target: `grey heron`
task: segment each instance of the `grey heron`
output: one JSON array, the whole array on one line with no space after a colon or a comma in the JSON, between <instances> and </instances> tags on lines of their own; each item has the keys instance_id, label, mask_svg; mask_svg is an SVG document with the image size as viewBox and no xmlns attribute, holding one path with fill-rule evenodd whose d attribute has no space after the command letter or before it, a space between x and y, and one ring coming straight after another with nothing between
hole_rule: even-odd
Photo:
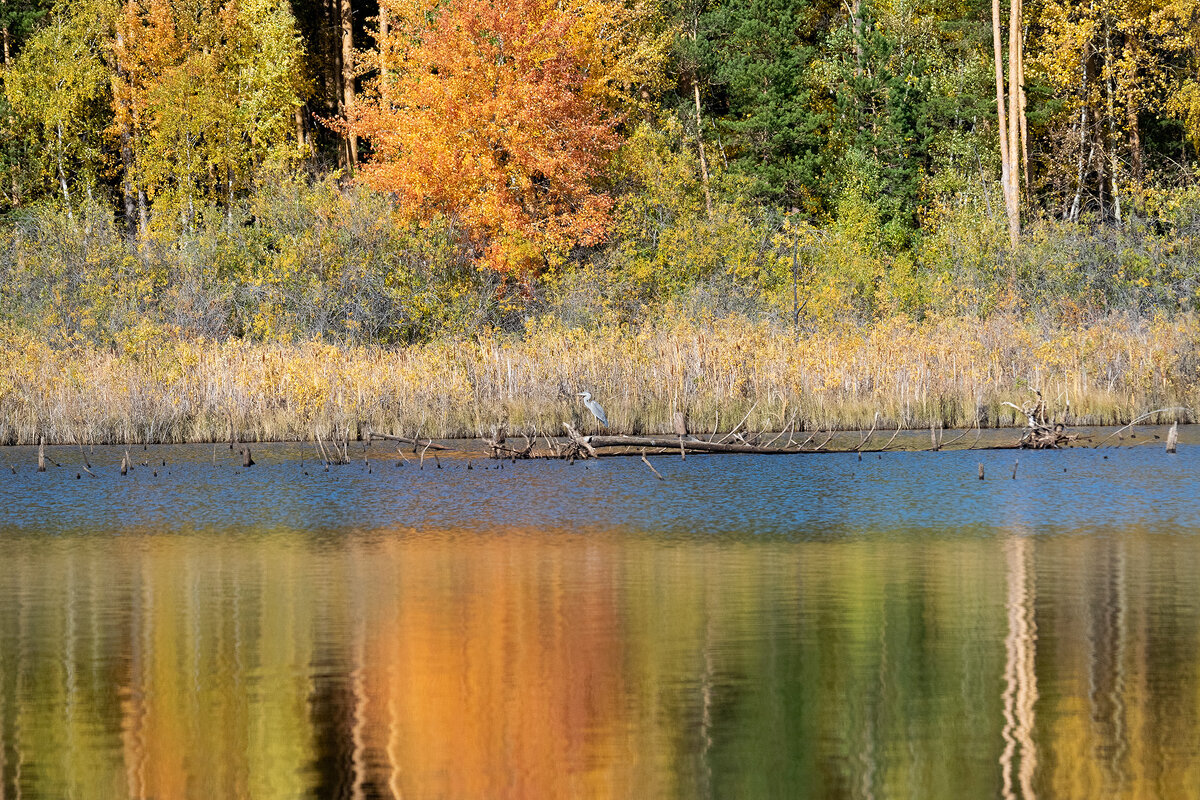
<instances>
[{"instance_id":1,"label":"grey heron","mask_svg":"<svg viewBox=\"0 0 1200 800\"><path fill-rule=\"evenodd\" d=\"M600 404L594 400L589 392L585 391L576 394L583 398L583 402L585 406L597 420L601 424L607 428L609 425L604 410Z\"/></svg>"}]
</instances>

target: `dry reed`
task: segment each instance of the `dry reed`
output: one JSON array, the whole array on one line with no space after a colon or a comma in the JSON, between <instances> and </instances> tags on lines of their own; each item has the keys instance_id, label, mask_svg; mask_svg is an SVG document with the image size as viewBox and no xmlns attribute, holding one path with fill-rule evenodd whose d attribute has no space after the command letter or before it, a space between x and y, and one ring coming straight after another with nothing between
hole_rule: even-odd
<instances>
[{"instance_id":1,"label":"dry reed","mask_svg":"<svg viewBox=\"0 0 1200 800\"><path fill-rule=\"evenodd\" d=\"M604 403L614 431L669 434L676 409L687 413L693 430L727 430L747 414L746 428L865 429L879 416L879 428L1024 424L1002 401L1026 402L1040 388L1052 410L1078 424L1121 424L1150 407L1200 407L1200 328L1193 317L1147 320L1115 316L1085 327L1042 331L1013 316L997 316L985 321L953 318L916 323L899 317L866 328L846 327L799 334L737 317L707 323L659 322L636 330L616 327L587 331L547 322L533 325L526 336L437 342L398 349L337 346L315 342L296 344L155 340L120 353L88 346L55 348L18 329L0 328L0 442L121 443L237 440L244 441L353 437L368 429L413 436L477 436L504 422L510 431L561 430L562 421L595 430L573 393L588 389ZM1191 421L1186 411L1153 422Z\"/></svg>"}]
</instances>

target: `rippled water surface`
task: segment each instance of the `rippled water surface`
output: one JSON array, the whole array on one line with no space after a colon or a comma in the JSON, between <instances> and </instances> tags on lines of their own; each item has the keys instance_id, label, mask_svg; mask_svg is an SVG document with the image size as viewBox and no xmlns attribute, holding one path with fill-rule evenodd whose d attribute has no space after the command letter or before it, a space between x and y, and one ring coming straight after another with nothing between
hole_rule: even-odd
<instances>
[{"instance_id":1,"label":"rippled water surface","mask_svg":"<svg viewBox=\"0 0 1200 800\"><path fill-rule=\"evenodd\" d=\"M637 458L499 464L478 459L399 457L391 447L350 445L353 464L324 470L308 445L259 445L249 470L226 445L131 449L135 469L120 477L121 449L51 447L49 471L38 475L34 448L0 449L0 798L338 798L1200 797L1200 434L1188 430L1176 456L1142 430L1131 448L1018 454L1013 451L654 458L661 482Z\"/></svg>"}]
</instances>

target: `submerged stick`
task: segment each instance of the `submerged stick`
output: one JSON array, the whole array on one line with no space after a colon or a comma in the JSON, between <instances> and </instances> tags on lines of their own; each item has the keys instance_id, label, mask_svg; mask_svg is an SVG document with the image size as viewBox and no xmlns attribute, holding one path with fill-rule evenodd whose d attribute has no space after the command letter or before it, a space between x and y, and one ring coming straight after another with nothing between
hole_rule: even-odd
<instances>
[{"instance_id":1,"label":"submerged stick","mask_svg":"<svg viewBox=\"0 0 1200 800\"><path fill-rule=\"evenodd\" d=\"M446 451L452 451L454 448L439 444L428 439L408 437L386 434L369 431L367 434L367 440L369 441L374 438L379 438L413 445L415 447L423 446L427 449Z\"/></svg>"},{"instance_id":2,"label":"submerged stick","mask_svg":"<svg viewBox=\"0 0 1200 800\"><path fill-rule=\"evenodd\" d=\"M860 454L864 447L874 433L880 418L880 413L876 412L871 429L861 440L859 445L854 449Z\"/></svg>"},{"instance_id":3,"label":"submerged stick","mask_svg":"<svg viewBox=\"0 0 1200 800\"><path fill-rule=\"evenodd\" d=\"M884 446L878 450L872 452L883 452L888 450L895 439L898 435L903 429L903 425L901 424L896 429L892 436Z\"/></svg>"},{"instance_id":4,"label":"submerged stick","mask_svg":"<svg viewBox=\"0 0 1200 800\"><path fill-rule=\"evenodd\" d=\"M653 473L660 481L665 480L663 477L653 466L647 459L644 447L641 451L641 460Z\"/></svg>"},{"instance_id":5,"label":"submerged stick","mask_svg":"<svg viewBox=\"0 0 1200 800\"><path fill-rule=\"evenodd\" d=\"M944 442L940 443L940 448L943 449L947 448L964 438L973 430L971 429L967 429L958 436L954 438L948 442Z\"/></svg>"},{"instance_id":6,"label":"submerged stick","mask_svg":"<svg viewBox=\"0 0 1200 800\"><path fill-rule=\"evenodd\" d=\"M1116 430L1094 447L1097 448L1103 446L1108 440L1148 418L1154 415L1168 411L1190 411L1190 409L1183 407L1165 407L1148 412L1136 418L1128 424Z\"/></svg>"},{"instance_id":7,"label":"submerged stick","mask_svg":"<svg viewBox=\"0 0 1200 800\"><path fill-rule=\"evenodd\" d=\"M725 443L730 437L734 435L747 420L750 415L755 409L758 403L756 399L740 422L736 425L734 427L719 443Z\"/></svg>"}]
</instances>

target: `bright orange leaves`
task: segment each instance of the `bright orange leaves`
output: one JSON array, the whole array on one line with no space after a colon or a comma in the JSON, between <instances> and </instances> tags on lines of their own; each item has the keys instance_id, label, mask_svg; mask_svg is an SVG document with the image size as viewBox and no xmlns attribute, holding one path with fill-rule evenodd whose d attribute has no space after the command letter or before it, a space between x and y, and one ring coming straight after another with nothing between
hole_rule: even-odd
<instances>
[{"instance_id":1,"label":"bright orange leaves","mask_svg":"<svg viewBox=\"0 0 1200 800\"><path fill-rule=\"evenodd\" d=\"M593 188L607 154L615 148L614 117L587 98L596 94L584 60L586 43L573 34L582 16L550 0L392 0L383 4L390 26L380 37L380 74L374 92L350 110L345 128L370 142L373 154L360 173L370 186L393 195L400 210L415 221L441 214L459 224L472 237L482 264L521 278L537 271L548 255L602 240L609 220L610 198Z\"/></svg>"}]
</instances>

